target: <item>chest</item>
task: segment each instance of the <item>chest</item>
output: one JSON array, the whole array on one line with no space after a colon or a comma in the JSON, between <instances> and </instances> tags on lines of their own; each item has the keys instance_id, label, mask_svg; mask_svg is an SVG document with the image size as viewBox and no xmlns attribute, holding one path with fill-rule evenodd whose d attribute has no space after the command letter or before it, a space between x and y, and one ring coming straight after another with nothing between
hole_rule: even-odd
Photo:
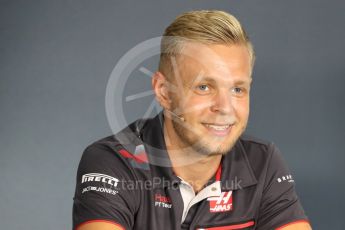
<instances>
[{"instance_id":1,"label":"chest","mask_svg":"<svg viewBox=\"0 0 345 230\"><path fill-rule=\"evenodd\" d=\"M163 230L198 229L220 230L231 229L254 229L260 198L256 191L255 185L247 188L233 191L223 191L217 196L212 196L201 200L192 204L186 212L185 202L181 194L180 189L155 189L147 192L143 196L143 202L136 217L136 223L135 229L143 229L143 225L146 229L157 230L165 229Z\"/></svg>"}]
</instances>

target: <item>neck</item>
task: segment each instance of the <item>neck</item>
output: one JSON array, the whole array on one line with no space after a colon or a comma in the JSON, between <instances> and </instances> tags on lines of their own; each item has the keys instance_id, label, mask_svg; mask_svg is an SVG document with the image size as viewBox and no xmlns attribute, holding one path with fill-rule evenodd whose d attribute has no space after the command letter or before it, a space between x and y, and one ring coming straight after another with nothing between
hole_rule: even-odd
<instances>
[{"instance_id":1,"label":"neck","mask_svg":"<svg viewBox=\"0 0 345 230\"><path fill-rule=\"evenodd\" d=\"M215 174L219 166L221 159L222 155L214 155L206 156L199 153L190 147L182 145L182 142L176 134L172 126L171 120L165 118L164 123L164 137L166 144L168 154L175 174L180 177L191 185L196 193L200 191L205 185Z\"/></svg>"},{"instance_id":2,"label":"neck","mask_svg":"<svg viewBox=\"0 0 345 230\"><path fill-rule=\"evenodd\" d=\"M179 166L173 167L175 174L180 177L191 185L196 193L200 191L214 175L215 175L218 168L221 160L221 156L215 156L211 157L206 160L201 161L191 164L183 166Z\"/></svg>"}]
</instances>

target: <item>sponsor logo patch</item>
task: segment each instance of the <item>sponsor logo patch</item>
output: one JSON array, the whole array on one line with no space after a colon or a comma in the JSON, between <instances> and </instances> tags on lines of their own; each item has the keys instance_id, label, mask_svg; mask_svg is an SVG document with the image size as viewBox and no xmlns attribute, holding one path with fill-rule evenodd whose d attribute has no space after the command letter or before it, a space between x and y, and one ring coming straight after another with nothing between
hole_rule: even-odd
<instances>
[{"instance_id":1,"label":"sponsor logo patch","mask_svg":"<svg viewBox=\"0 0 345 230\"><path fill-rule=\"evenodd\" d=\"M80 183L90 182L94 182L92 181L99 182L100 182L111 185L115 187L116 187L119 181L118 179L104 174L94 173L90 173L88 174L84 174L82 177L82 182Z\"/></svg>"},{"instance_id":2,"label":"sponsor logo patch","mask_svg":"<svg viewBox=\"0 0 345 230\"><path fill-rule=\"evenodd\" d=\"M166 208L170 209L172 207L171 198L167 196L162 195L157 193L154 198L155 200L155 206L158 207Z\"/></svg>"},{"instance_id":3,"label":"sponsor logo patch","mask_svg":"<svg viewBox=\"0 0 345 230\"><path fill-rule=\"evenodd\" d=\"M293 177L292 179L292 175L288 174L290 175L286 175L279 178L277 178L277 182L280 183L286 181L292 183L290 182L294 182Z\"/></svg>"},{"instance_id":4,"label":"sponsor logo patch","mask_svg":"<svg viewBox=\"0 0 345 230\"><path fill-rule=\"evenodd\" d=\"M100 187L92 186L88 186L82 189L82 194L86 192L92 191L106 193L113 195L115 195L119 192L118 191L108 188Z\"/></svg>"},{"instance_id":5,"label":"sponsor logo patch","mask_svg":"<svg viewBox=\"0 0 345 230\"><path fill-rule=\"evenodd\" d=\"M233 208L232 191L227 191L229 192L222 192L220 196L216 197L211 197L207 199L209 202L210 208L210 212L214 213L215 212L222 212L231 211Z\"/></svg>"},{"instance_id":6,"label":"sponsor logo patch","mask_svg":"<svg viewBox=\"0 0 345 230\"><path fill-rule=\"evenodd\" d=\"M82 178L81 182L82 184L92 182L97 182L101 183L102 186L94 186L90 185L82 189L82 194L86 192L92 191L105 193L113 195L117 195L118 191L113 189L117 187L119 180L116 178L112 177L108 175L97 173L89 173L83 175Z\"/></svg>"}]
</instances>

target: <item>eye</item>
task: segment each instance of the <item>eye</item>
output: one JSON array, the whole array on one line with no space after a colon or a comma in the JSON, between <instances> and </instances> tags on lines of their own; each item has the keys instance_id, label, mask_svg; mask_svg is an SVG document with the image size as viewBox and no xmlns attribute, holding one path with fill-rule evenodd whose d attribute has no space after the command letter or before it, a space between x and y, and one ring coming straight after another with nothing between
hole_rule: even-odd
<instances>
[{"instance_id":1,"label":"eye","mask_svg":"<svg viewBox=\"0 0 345 230\"><path fill-rule=\"evenodd\" d=\"M233 89L231 90L234 95L238 97L240 97L245 96L247 91L246 88L242 87L233 87L235 88L231 88Z\"/></svg>"},{"instance_id":2,"label":"eye","mask_svg":"<svg viewBox=\"0 0 345 230\"><path fill-rule=\"evenodd\" d=\"M209 89L209 87L207 85L203 84L198 86L197 85L197 89L203 91L208 91Z\"/></svg>"},{"instance_id":3,"label":"eye","mask_svg":"<svg viewBox=\"0 0 345 230\"><path fill-rule=\"evenodd\" d=\"M241 93L245 90L244 89L239 87L235 87L234 89L233 87L233 92L237 94Z\"/></svg>"},{"instance_id":4,"label":"eye","mask_svg":"<svg viewBox=\"0 0 345 230\"><path fill-rule=\"evenodd\" d=\"M194 87L194 91L196 94L203 95L207 95L211 93L212 91L212 87L208 84L198 84Z\"/></svg>"}]
</instances>

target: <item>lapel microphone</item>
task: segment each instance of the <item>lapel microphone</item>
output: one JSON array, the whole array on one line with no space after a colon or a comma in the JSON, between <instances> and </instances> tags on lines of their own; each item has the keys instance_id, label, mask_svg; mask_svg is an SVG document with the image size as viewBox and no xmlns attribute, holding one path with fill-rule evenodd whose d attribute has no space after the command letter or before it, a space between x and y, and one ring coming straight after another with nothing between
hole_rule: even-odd
<instances>
[{"instance_id":1,"label":"lapel microphone","mask_svg":"<svg viewBox=\"0 0 345 230\"><path fill-rule=\"evenodd\" d=\"M186 120L181 116L180 116L173 112L167 109L166 110L167 112L177 118L183 122Z\"/></svg>"}]
</instances>

